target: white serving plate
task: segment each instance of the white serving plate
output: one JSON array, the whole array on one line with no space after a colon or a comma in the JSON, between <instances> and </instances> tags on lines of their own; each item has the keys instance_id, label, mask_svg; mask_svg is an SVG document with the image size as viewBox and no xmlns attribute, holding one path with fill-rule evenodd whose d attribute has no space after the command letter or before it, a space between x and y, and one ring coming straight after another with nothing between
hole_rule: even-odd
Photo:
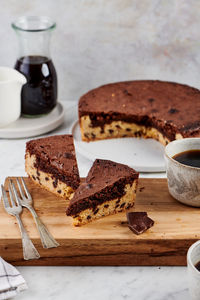
<instances>
[{"instance_id":1,"label":"white serving plate","mask_svg":"<svg viewBox=\"0 0 200 300\"><path fill-rule=\"evenodd\" d=\"M79 124L76 120L71 127L71 131L74 137L74 141L76 149L80 154L86 157L91 160L95 160L96 158L113 160L114 161L128 165L140 172L161 172L165 171L164 152L164 146L158 142L152 139L125 138L111 139L96 141L88 143L81 140L81 134Z\"/></svg>"},{"instance_id":2,"label":"white serving plate","mask_svg":"<svg viewBox=\"0 0 200 300\"><path fill-rule=\"evenodd\" d=\"M54 109L48 114L44 116L36 118L25 118L21 117L16 121L5 127L1 128L0 129L0 138L5 138L9 139L18 138L26 138L35 136L43 134L49 132L62 124L64 120L64 109L61 103L58 103Z\"/></svg>"}]
</instances>

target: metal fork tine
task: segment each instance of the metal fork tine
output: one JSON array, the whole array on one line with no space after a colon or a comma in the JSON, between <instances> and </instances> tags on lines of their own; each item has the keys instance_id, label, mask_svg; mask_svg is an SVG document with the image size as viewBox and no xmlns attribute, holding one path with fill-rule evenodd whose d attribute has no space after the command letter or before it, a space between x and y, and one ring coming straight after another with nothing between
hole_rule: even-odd
<instances>
[{"instance_id":1,"label":"metal fork tine","mask_svg":"<svg viewBox=\"0 0 200 300\"><path fill-rule=\"evenodd\" d=\"M28 198L31 199L32 199L32 198L29 192L25 183L24 179L21 177L21 180L25 191Z\"/></svg>"},{"instance_id":2,"label":"metal fork tine","mask_svg":"<svg viewBox=\"0 0 200 300\"><path fill-rule=\"evenodd\" d=\"M17 191L13 182L11 178L10 180L10 184L11 182L12 189L14 193L15 198L17 205L21 205L19 197Z\"/></svg>"},{"instance_id":3,"label":"metal fork tine","mask_svg":"<svg viewBox=\"0 0 200 300\"><path fill-rule=\"evenodd\" d=\"M19 189L20 195L22 198L23 200L25 197L25 196L22 188L18 179L17 177L16 181L17 179L17 184Z\"/></svg>"},{"instance_id":4,"label":"metal fork tine","mask_svg":"<svg viewBox=\"0 0 200 300\"><path fill-rule=\"evenodd\" d=\"M2 197L4 205L5 209L6 208L10 207L10 204L8 199L7 194L3 186L4 185L1 185L2 193Z\"/></svg>"},{"instance_id":5,"label":"metal fork tine","mask_svg":"<svg viewBox=\"0 0 200 300\"><path fill-rule=\"evenodd\" d=\"M9 182L9 194L12 206L16 206L15 200L14 199L13 190L10 179Z\"/></svg>"}]
</instances>

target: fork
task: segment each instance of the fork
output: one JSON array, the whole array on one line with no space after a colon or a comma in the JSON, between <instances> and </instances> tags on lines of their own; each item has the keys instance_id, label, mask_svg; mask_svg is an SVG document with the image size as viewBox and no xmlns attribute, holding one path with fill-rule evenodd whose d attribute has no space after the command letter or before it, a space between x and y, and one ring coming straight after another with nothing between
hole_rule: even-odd
<instances>
[{"instance_id":1,"label":"fork","mask_svg":"<svg viewBox=\"0 0 200 300\"><path fill-rule=\"evenodd\" d=\"M9 193L11 205L10 204L8 199L7 194L3 186L4 185L1 185L2 193L2 197L5 209L6 210L8 214L15 216L17 220L19 226L22 239L23 253L24 258L25 260L36 259L40 258L40 256L29 237L26 230L25 229L21 220L20 215L22 211L22 207L19 201L19 199L15 188L13 184L12 180L9 180Z\"/></svg>"},{"instance_id":2,"label":"fork","mask_svg":"<svg viewBox=\"0 0 200 300\"><path fill-rule=\"evenodd\" d=\"M33 200L30 194L23 178L21 176L21 180L22 186L19 181L18 178L16 179L20 194L21 198L20 197L19 201L23 207L26 207L31 213L32 214L38 229L43 247L47 249L48 248L58 247L60 245L57 242L50 233L46 227L42 222L35 211L35 210L32 205ZM25 193L24 195L23 189L25 191ZM23 188L22 190L22 187L23 185Z\"/></svg>"}]
</instances>

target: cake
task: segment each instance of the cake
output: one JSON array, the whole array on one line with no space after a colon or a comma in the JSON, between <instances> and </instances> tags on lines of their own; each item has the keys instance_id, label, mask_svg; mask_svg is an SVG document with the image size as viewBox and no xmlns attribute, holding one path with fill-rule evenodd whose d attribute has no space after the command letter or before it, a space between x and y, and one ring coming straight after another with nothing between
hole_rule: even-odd
<instances>
[{"instance_id":1,"label":"cake","mask_svg":"<svg viewBox=\"0 0 200 300\"><path fill-rule=\"evenodd\" d=\"M102 139L124 137L134 137L153 138L165 145L174 140L189 137L200 137L200 90L188 86L171 82L156 81L150 80L144 80L142 81L136 81L122 82L105 85L90 91L81 97L79 101L79 121L81 130L82 140L89 142Z\"/></svg>"},{"instance_id":2,"label":"cake","mask_svg":"<svg viewBox=\"0 0 200 300\"><path fill-rule=\"evenodd\" d=\"M57 135L44 138L37 139L29 141L26 145L25 164L25 169L30 178L37 184L51 192L62 197L69 199L73 196L74 191L78 188L80 181L76 158L75 154L75 150L72 135Z\"/></svg>"},{"instance_id":3,"label":"cake","mask_svg":"<svg viewBox=\"0 0 200 300\"><path fill-rule=\"evenodd\" d=\"M133 206L136 195L136 191L138 180L138 173L133 169L125 165L107 160L96 159L83 183L81 183L77 190L76 190L67 210L67 215L73 217L73 224L76 226L80 226L100 217L120 212Z\"/></svg>"}]
</instances>

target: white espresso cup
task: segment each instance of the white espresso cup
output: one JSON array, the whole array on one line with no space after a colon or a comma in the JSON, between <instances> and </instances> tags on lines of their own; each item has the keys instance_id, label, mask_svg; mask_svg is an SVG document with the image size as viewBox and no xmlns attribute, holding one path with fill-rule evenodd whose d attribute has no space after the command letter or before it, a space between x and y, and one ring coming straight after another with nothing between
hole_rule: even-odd
<instances>
[{"instance_id":1,"label":"white espresso cup","mask_svg":"<svg viewBox=\"0 0 200 300\"><path fill-rule=\"evenodd\" d=\"M187 263L188 273L189 289L191 297L192 300L199 300L200 298L200 273L195 266L196 264L200 262L200 241L195 242L197 243L192 244L192 245L189 249L187 255Z\"/></svg>"},{"instance_id":2,"label":"white espresso cup","mask_svg":"<svg viewBox=\"0 0 200 300\"><path fill-rule=\"evenodd\" d=\"M21 74L21 73L14 69L6 67L0 67L0 127L4 127L11 123L15 121L20 117L21 111L21 89L22 87L27 81L24 75Z\"/></svg>"}]
</instances>

